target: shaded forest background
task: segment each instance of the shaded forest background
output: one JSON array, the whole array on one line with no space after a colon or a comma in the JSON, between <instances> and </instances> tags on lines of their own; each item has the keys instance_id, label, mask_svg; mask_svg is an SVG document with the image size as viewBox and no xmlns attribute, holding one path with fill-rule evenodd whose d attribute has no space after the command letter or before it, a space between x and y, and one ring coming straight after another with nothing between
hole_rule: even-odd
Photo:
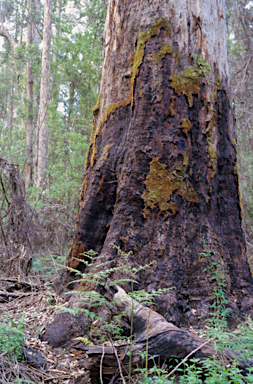
<instances>
[{"instance_id":1,"label":"shaded forest background","mask_svg":"<svg viewBox=\"0 0 253 384\"><path fill-rule=\"evenodd\" d=\"M14 50L7 38L1 37L0 64L0 155L4 160L0 161L0 255L0 270L7 270L13 274L10 263L17 253L25 255L28 263L32 259L33 272L43 274L58 273L70 246L77 215L78 194L93 121L93 109L97 100L102 61L102 46L101 41L107 6L107 0L53 0L50 87L50 98L47 108L49 134L48 143L48 164L46 189L37 188L35 180L38 130L37 122L40 100L40 84L43 30L44 1L36 0L1 0L1 14L2 26L14 40L17 46ZM248 1L227 0L227 30L232 92L231 98L236 118L238 163L243 214L243 225L247 243L249 258L253 263L253 114L252 110L253 84L253 3ZM28 158L27 143L27 134L32 112L32 150L31 159ZM32 80L33 98L29 98L27 92L28 63L32 63ZM32 179L27 176L27 165L30 161L32 169ZM32 41L28 44L28 28L30 24L32 29Z\"/></svg>"}]
</instances>

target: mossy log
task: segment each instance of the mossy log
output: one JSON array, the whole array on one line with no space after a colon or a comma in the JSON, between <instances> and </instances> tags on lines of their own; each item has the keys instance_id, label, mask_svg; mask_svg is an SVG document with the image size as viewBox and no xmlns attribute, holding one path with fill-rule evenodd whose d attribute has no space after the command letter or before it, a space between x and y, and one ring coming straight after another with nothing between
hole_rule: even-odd
<instances>
[{"instance_id":1,"label":"mossy log","mask_svg":"<svg viewBox=\"0 0 253 384\"><path fill-rule=\"evenodd\" d=\"M132 346L131 361L131 366L132 372L141 367L145 367L145 362L140 352L145 352L148 344L148 356L157 356L160 365L169 361L172 355L178 359L183 359L192 353L191 357L204 359L218 354L210 342L196 335L181 329L166 321L163 316L131 299L123 289L115 286L109 292L110 299L115 303L117 307L126 317L130 324L133 310L133 333L135 336ZM102 371L103 379L110 381L110 377L119 371L119 361L122 366L123 375L129 373L129 356L130 344L125 344L115 347L95 346L89 347L87 346L75 348L84 351L89 356L84 366L89 372L87 383L89 378L93 384L99 383L99 378L102 366ZM239 362L240 367L245 370L253 364L253 359L248 359L233 351L226 350L222 353L229 363L236 358ZM114 356L117 352L118 359ZM149 363L154 361L150 358Z\"/></svg>"}]
</instances>

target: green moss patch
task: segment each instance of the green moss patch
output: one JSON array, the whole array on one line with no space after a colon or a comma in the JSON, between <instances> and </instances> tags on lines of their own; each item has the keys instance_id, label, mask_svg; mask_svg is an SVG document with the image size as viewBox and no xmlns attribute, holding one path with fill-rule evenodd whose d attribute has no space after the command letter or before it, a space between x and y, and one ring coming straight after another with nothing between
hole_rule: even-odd
<instances>
[{"instance_id":1,"label":"green moss patch","mask_svg":"<svg viewBox=\"0 0 253 384\"><path fill-rule=\"evenodd\" d=\"M164 43L161 47L161 48L160 52L156 55L154 55L153 60L156 63L160 63L162 60L166 55L167 54L169 54L173 52L171 47L169 43Z\"/></svg>"},{"instance_id":2,"label":"green moss patch","mask_svg":"<svg viewBox=\"0 0 253 384\"><path fill-rule=\"evenodd\" d=\"M189 67L185 69L181 77L179 73L177 73L171 76L171 86L175 91L175 92L179 97L182 93L187 96L189 107L193 107L193 94L198 94L200 90L200 83L201 77L198 73L194 71L193 67Z\"/></svg>"},{"instance_id":3,"label":"green moss patch","mask_svg":"<svg viewBox=\"0 0 253 384\"><path fill-rule=\"evenodd\" d=\"M209 143L209 156L210 154L209 167L213 168L212 169L211 178L213 178L215 174L216 170L217 159L217 155L215 149L212 145L213 144Z\"/></svg>"},{"instance_id":4,"label":"green moss patch","mask_svg":"<svg viewBox=\"0 0 253 384\"><path fill-rule=\"evenodd\" d=\"M185 186L185 174L189 164L189 159L187 153L184 153L182 165L171 171L166 171L166 165L159 162L159 158L155 157L150 164L150 171L144 184L145 184L146 188L142 195L145 205L143 212L143 216L147 219L147 208L153 209L158 207L162 213L171 210L173 215L178 211L177 203L169 201L174 191L178 190L178 193L188 201L198 202L196 194L193 188L189 183ZM168 213L164 216L167 217Z\"/></svg>"},{"instance_id":5,"label":"green moss patch","mask_svg":"<svg viewBox=\"0 0 253 384\"><path fill-rule=\"evenodd\" d=\"M189 132L191 130L192 126L191 122L188 120L190 119L184 118L181 123L181 126L180 127L186 135L187 137Z\"/></svg>"},{"instance_id":6,"label":"green moss patch","mask_svg":"<svg viewBox=\"0 0 253 384\"><path fill-rule=\"evenodd\" d=\"M145 47L146 42L153 36L158 35L163 27L165 30L166 28L168 36L172 35L171 34L171 29L168 21L167 18L163 17L159 19L155 19L155 20L154 24L150 27L148 31L144 31L140 33L140 36L138 41L137 48L135 53L134 58L132 61L132 74L131 78L132 100L132 107L133 105L133 97L135 80L139 73L139 68L141 65L143 60ZM164 49L168 49L168 45Z\"/></svg>"},{"instance_id":7,"label":"green moss patch","mask_svg":"<svg viewBox=\"0 0 253 384\"><path fill-rule=\"evenodd\" d=\"M97 113L101 106L101 99L102 95L100 94L99 93L98 97L95 107L93 109L93 115L95 115Z\"/></svg>"},{"instance_id":8,"label":"green moss patch","mask_svg":"<svg viewBox=\"0 0 253 384\"><path fill-rule=\"evenodd\" d=\"M189 107L193 107L193 99L192 94L199 94L200 88L201 76L206 77L211 72L211 68L207 62L205 62L203 58L197 55L194 55L193 65L186 68L184 72L180 75L179 73L175 73L175 74L171 76L171 86L175 91L175 92L179 97L182 93L187 96Z\"/></svg>"}]
</instances>

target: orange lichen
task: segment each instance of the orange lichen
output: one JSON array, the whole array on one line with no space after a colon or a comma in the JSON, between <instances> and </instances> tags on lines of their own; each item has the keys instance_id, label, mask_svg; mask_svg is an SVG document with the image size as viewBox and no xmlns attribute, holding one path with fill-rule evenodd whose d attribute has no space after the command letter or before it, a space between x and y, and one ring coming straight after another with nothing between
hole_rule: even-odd
<instances>
[{"instance_id":1,"label":"orange lichen","mask_svg":"<svg viewBox=\"0 0 253 384\"><path fill-rule=\"evenodd\" d=\"M191 121L190 123L189 119L185 118L181 121L181 125L180 127L186 135L187 137L189 132L191 130L192 126Z\"/></svg>"}]
</instances>

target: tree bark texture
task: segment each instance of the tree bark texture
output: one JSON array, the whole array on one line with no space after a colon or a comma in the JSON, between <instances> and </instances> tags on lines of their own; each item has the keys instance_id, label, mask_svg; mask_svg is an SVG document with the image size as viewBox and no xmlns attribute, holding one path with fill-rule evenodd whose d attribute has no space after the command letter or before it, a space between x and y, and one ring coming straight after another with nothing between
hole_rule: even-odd
<instances>
[{"instance_id":1,"label":"tree bark texture","mask_svg":"<svg viewBox=\"0 0 253 384\"><path fill-rule=\"evenodd\" d=\"M48 124L47 115L48 107L50 96L50 59L51 37L52 15L52 0L45 0L44 7L44 19L43 36L42 59L41 77L40 90L40 105L38 117L37 130L37 140L38 140L36 164L36 187L46 189L46 172L48 160Z\"/></svg>"},{"instance_id":2,"label":"tree bark texture","mask_svg":"<svg viewBox=\"0 0 253 384\"><path fill-rule=\"evenodd\" d=\"M225 14L225 1L191 0L125 0L110 0L103 38L103 65L99 98L94 110L94 125L79 198L79 214L75 238L67 259L67 266L82 270L84 265L75 258L81 258L84 251L93 249L117 264L118 258L110 243L118 244L124 252L132 251L130 258L131 265L140 265L156 260L156 264L139 275L139 288L145 287L149 290L175 286L175 290L170 291L157 300L158 312L178 325L198 322L198 316L207 317L219 278L213 278L216 271L226 284L226 295L235 311L245 313L252 310L252 278L245 251L245 243L241 226L241 208L237 169L236 144L233 115L230 103ZM73 279L69 272L64 272L67 282Z\"/></svg>"}]
</instances>

